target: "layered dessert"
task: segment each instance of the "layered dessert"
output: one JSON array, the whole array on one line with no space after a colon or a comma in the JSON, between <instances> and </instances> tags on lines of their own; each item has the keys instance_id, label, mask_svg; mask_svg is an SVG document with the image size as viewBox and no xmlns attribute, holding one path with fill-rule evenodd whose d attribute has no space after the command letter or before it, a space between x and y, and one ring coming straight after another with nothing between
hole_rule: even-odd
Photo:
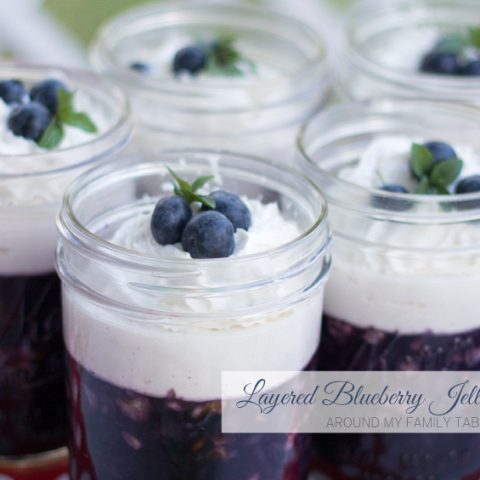
<instances>
[{"instance_id":1,"label":"layered dessert","mask_svg":"<svg viewBox=\"0 0 480 480\"><path fill-rule=\"evenodd\" d=\"M57 238L55 227L55 215L63 190L81 169L78 165L91 159L83 150L90 143L92 158L98 153L95 139L111 131L112 125L108 115L115 114L118 122L120 114L109 108L109 104L98 102L88 93L91 86L86 79L78 81L71 73L46 69L12 68L16 78L3 77L0 81L0 214L2 221L0 249L0 473L13 478L39 478L38 465L47 476L49 462L65 461L65 454L50 453L66 445L67 423L65 389L65 362L62 332L60 282L54 268L54 255ZM53 470L58 473L58 466L52 465ZM120 102L116 108L125 108Z\"/></svg>"},{"instance_id":2,"label":"layered dessert","mask_svg":"<svg viewBox=\"0 0 480 480\"><path fill-rule=\"evenodd\" d=\"M372 222L367 226L350 219L348 228L340 215L333 215L333 228L341 232L357 228L362 230L363 244L349 252L343 238L339 239L336 246L336 262L327 290L322 337L319 353L319 370L367 371L372 370L478 370L480 366L480 329L473 285L480 281L477 271L479 258L475 250L468 252L480 239L479 222L449 223L448 215L461 215L480 206L480 157L477 150L467 145L451 145L442 141L401 136L379 136L368 145L359 159L339 168L335 173L338 178L371 191L388 192L372 196L370 203L373 211L385 212L385 221ZM480 472L480 465L476 453L478 435L392 434L363 434L359 435L319 435L317 446L320 457L320 469L336 478L359 479L374 476L381 478L476 478ZM416 229L409 226L406 219L396 218L403 215L419 219ZM425 195L438 197L438 203L422 204L420 198ZM425 215L439 215L437 222L425 220Z\"/></svg>"},{"instance_id":3,"label":"layered dessert","mask_svg":"<svg viewBox=\"0 0 480 480\"><path fill-rule=\"evenodd\" d=\"M299 371L312 368L319 340L323 283L329 262L325 254L325 230L314 243L315 259L311 268L300 261L295 272L290 270L294 246L316 218L306 202L302 211L282 188L261 187L244 175L248 167L255 172L263 163L235 157L230 165L219 159L194 165L195 155L181 161L167 173L162 163L130 171L140 188L150 189L154 179L158 191L136 191L136 199L122 199L107 211L95 212L85 227L126 262L142 261L143 271L130 264L125 270L119 262L115 272L77 257L69 266L62 259L70 256L71 224L63 209L59 224L64 237L59 253L59 266L64 282L65 341L69 354L69 391L72 408L71 480L87 477L101 479L183 479L288 480L307 479L310 436L295 434L223 434L221 427L221 372L235 370L278 370ZM69 280L75 278L90 291L100 293L94 301ZM91 185L104 180L100 176L83 180ZM193 176L198 171L213 171L213 175ZM121 171L115 178L124 182L128 175ZM74 208L86 219L80 201ZM108 285L105 275L117 279ZM276 180L278 170L267 172ZM120 184L107 187L117 191ZM307 247L300 254L309 256ZM242 172L232 173L232 166Z\"/></svg>"},{"instance_id":4,"label":"layered dessert","mask_svg":"<svg viewBox=\"0 0 480 480\"><path fill-rule=\"evenodd\" d=\"M134 9L109 22L100 32L92 51L92 62L97 71L110 77L130 94L138 125L137 146L150 154L165 145L175 148L179 144L199 148L225 149L266 155L281 162L290 159L298 126L325 103L328 81L323 42L309 27L274 12L228 6L216 4L170 8L151 6Z\"/></svg>"}]
</instances>

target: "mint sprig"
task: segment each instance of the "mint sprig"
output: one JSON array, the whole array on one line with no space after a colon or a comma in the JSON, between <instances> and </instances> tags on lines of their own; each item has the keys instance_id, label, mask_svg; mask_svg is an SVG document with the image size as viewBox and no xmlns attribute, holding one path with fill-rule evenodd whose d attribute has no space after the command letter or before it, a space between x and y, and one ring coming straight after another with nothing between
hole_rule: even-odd
<instances>
[{"instance_id":1,"label":"mint sprig","mask_svg":"<svg viewBox=\"0 0 480 480\"><path fill-rule=\"evenodd\" d=\"M448 189L459 176L463 167L463 161L457 158L449 159L435 164L433 155L427 147L417 144L413 144L410 153L410 166L416 177L420 179L415 191L416 194L439 195L447 195L450 193Z\"/></svg>"},{"instance_id":2,"label":"mint sprig","mask_svg":"<svg viewBox=\"0 0 480 480\"><path fill-rule=\"evenodd\" d=\"M79 129L89 133L95 133L98 131L96 125L86 113L75 111L73 103L75 92L71 92L64 89L59 89L57 93L57 99L58 103L56 113L49 125L37 143L41 147L48 150L55 148L60 144L64 137L65 132L64 125L68 125Z\"/></svg>"},{"instance_id":3,"label":"mint sprig","mask_svg":"<svg viewBox=\"0 0 480 480\"><path fill-rule=\"evenodd\" d=\"M184 198L186 202L190 204L194 202L197 202L211 209L215 209L215 200L208 196L198 194L197 191L215 177L211 176L200 176L193 182L191 184L177 175L171 168L167 167L174 180L174 193L178 196Z\"/></svg>"},{"instance_id":4,"label":"mint sprig","mask_svg":"<svg viewBox=\"0 0 480 480\"><path fill-rule=\"evenodd\" d=\"M245 68L255 74L256 70L256 66L254 62L243 55L235 46L235 36L223 34L219 36L210 46L207 51L208 56L206 69L211 74L215 75L242 76L245 72Z\"/></svg>"},{"instance_id":5,"label":"mint sprig","mask_svg":"<svg viewBox=\"0 0 480 480\"><path fill-rule=\"evenodd\" d=\"M444 35L437 44L435 48L437 51L462 55L466 49L472 47L480 50L480 27L473 27L464 32L455 32Z\"/></svg>"}]
</instances>

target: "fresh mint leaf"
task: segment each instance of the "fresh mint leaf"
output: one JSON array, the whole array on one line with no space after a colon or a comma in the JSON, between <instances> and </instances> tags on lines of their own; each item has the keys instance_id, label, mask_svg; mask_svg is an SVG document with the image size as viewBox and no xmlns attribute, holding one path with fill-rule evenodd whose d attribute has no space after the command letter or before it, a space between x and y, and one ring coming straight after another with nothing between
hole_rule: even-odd
<instances>
[{"instance_id":1,"label":"fresh mint leaf","mask_svg":"<svg viewBox=\"0 0 480 480\"><path fill-rule=\"evenodd\" d=\"M440 52L449 53L460 54L469 44L469 38L465 34L457 33L452 33L442 37L436 45L435 50Z\"/></svg>"},{"instance_id":2,"label":"fresh mint leaf","mask_svg":"<svg viewBox=\"0 0 480 480\"><path fill-rule=\"evenodd\" d=\"M432 154L429 149L422 145L413 143L411 148L410 155L410 165L412 170L418 178L421 178L429 175L434 163L434 158Z\"/></svg>"},{"instance_id":3,"label":"fresh mint leaf","mask_svg":"<svg viewBox=\"0 0 480 480\"><path fill-rule=\"evenodd\" d=\"M40 147L50 150L57 147L61 142L64 136L64 125L68 125L80 129L89 133L97 133L97 127L87 114L82 112L76 112L73 106L73 101L75 93L64 89L57 90L57 98L58 102L56 114L40 139L37 143Z\"/></svg>"},{"instance_id":4,"label":"fresh mint leaf","mask_svg":"<svg viewBox=\"0 0 480 480\"><path fill-rule=\"evenodd\" d=\"M460 174L463 167L463 161L457 158L449 160L439 163L433 167L429 180L430 180L430 184L440 189L446 189L457 179Z\"/></svg>"},{"instance_id":5,"label":"fresh mint leaf","mask_svg":"<svg viewBox=\"0 0 480 480\"><path fill-rule=\"evenodd\" d=\"M252 60L245 57L240 52L235 46L235 37L231 35L220 35L217 40L212 43L209 49L207 65L207 71L213 75L240 76L244 75L246 69L254 73L256 72L256 65Z\"/></svg>"},{"instance_id":6,"label":"fresh mint leaf","mask_svg":"<svg viewBox=\"0 0 480 480\"><path fill-rule=\"evenodd\" d=\"M174 180L174 193L178 196L183 197L187 203L197 202L209 208L214 209L215 207L215 201L210 197L197 194L197 191L213 178L212 176L200 176L191 184L176 174L171 168L167 167Z\"/></svg>"},{"instance_id":7,"label":"fresh mint leaf","mask_svg":"<svg viewBox=\"0 0 480 480\"><path fill-rule=\"evenodd\" d=\"M473 27L469 29L468 36L470 45L478 49L480 49L480 27Z\"/></svg>"},{"instance_id":8,"label":"fresh mint leaf","mask_svg":"<svg viewBox=\"0 0 480 480\"><path fill-rule=\"evenodd\" d=\"M191 184L191 188L193 192L197 191L201 188L207 183L215 177L212 176L200 176Z\"/></svg>"},{"instance_id":9,"label":"fresh mint leaf","mask_svg":"<svg viewBox=\"0 0 480 480\"><path fill-rule=\"evenodd\" d=\"M64 123L82 130L89 133L96 133L98 130L96 126L93 122L88 115L82 112L71 112L68 117L64 118Z\"/></svg>"},{"instance_id":10,"label":"fresh mint leaf","mask_svg":"<svg viewBox=\"0 0 480 480\"><path fill-rule=\"evenodd\" d=\"M58 99L57 114L60 120L64 122L67 117L73 112L74 112L73 105L74 92L71 92L61 88L57 92Z\"/></svg>"},{"instance_id":11,"label":"fresh mint leaf","mask_svg":"<svg viewBox=\"0 0 480 480\"><path fill-rule=\"evenodd\" d=\"M421 179L416 187L415 192L417 194L429 194L430 190L430 183L428 177L425 176L421 178Z\"/></svg>"},{"instance_id":12,"label":"fresh mint leaf","mask_svg":"<svg viewBox=\"0 0 480 480\"><path fill-rule=\"evenodd\" d=\"M56 148L61 142L64 135L63 125L54 118L49 125L41 137L37 142L38 146L45 149L50 150Z\"/></svg>"}]
</instances>

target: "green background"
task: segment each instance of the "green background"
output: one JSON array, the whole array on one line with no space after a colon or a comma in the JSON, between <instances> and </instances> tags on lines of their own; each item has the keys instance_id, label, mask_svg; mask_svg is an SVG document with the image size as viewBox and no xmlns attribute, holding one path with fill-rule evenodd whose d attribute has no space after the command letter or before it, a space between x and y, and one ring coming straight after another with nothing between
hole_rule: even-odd
<instances>
[{"instance_id":1,"label":"green background","mask_svg":"<svg viewBox=\"0 0 480 480\"><path fill-rule=\"evenodd\" d=\"M144 3L151 3L146 0L44 0L45 6L49 10L79 39L86 45L90 42L99 26L107 19L113 15L127 8ZM338 7L346 6L351 0L317 0L320 2L326 2ZM243 0L247 3L261 3L262 0ZM299 7L302 2L298 2Z\"/></svg>"}]
</instances>

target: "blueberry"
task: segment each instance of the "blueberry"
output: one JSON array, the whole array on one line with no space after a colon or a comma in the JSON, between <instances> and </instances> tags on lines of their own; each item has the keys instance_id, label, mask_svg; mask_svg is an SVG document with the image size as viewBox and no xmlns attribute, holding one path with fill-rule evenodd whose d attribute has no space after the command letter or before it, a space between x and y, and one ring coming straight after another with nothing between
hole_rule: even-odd
<instances>
[{"instance_id":1,"label":"blueberry","mask_svg":"<svg viewBox=\"0 0 480 480\"><path fill-rule=\"evenodd\" d=\"M229 257L234 251L235 246L234 233L234 228L229 219L217 211L208 211L199 213L190 220L183 233L182 240L183 249L196 259Z\"/></svg>"},{"instance_id":2,"label":"blueberry","mask_svg":"<svg viewBox=\"0 0 480 480\"><path fill-rule=\"evenodd\" d=\"M58 90L61 89L67 90L66 86L61 82L57 80L53 79L48 79L37 84L33 86L30 92L30 97L32 101L38 102L45 106L50 112L53 116L56 113L58 104Z\"/></svg>"},{"instance_id":3,"label":"blueberry","mask_svg":"<svg viewBox=\"0 0 480 480\"><path fill-rule=\"evenodd\" d=\"M480 60L475 60L468 63L464 66L462 67L461 71L462 75L467 76L480 76Z\"/></svg>"},{"instance_id":4,"label":"blueberry","mask_svg":"<svg viewBox=\"0 0 480 480\"><path fill-rule=\"evenodd\" d=\"M137 62L139 61L135 62L132 62L129 66L130 69L137 72L137 73L146 74L150 74L151 72L151 65L148 64L143 62Z\"/></svg>"},{"instance_id":5,"label":"blueberry","mask_svg":"<svg viewBox=\"0 0 480 480\"><path fill-rule=\"evenodd\" d=\"M382 186L380 189L387 192L396 193L402 193L407 194L409 193L407 189L401 185L395 184L389 184Z\"/></svg>"},{"instance_id":6,"label":"blueberry","mask_svg":"<svg viewBox=\"0 0 480 480\"><path fill-rule=\"evenodd\" d=\"M207 60L207 54L203 48L196 46L191 46L180 49L175 55L173 63L173 72L177 74L184 72L190 73L192 76L198 73L206 66Z\"/></svg>"},{"instance_id":7,"label":"blueberry","mask_svg":"<svg viewBox=\"0 0 480 480\"><path fill-rule=\"evenodd\" d=\"M456 75L460 74L460 70L461 68L458 56L457 54L449 52L434 51L425 55L421 63L420 68L421 72L448 75Z\"/></svg>"},{"instance_id":8,"label":"blueberry","mask_svg":"<svg viewBox=\"0 0 480 480\"><path fill-rule=\"evenodd\" d=\"M52 116L46 107L37 102L31 102L19 107L11 113L8 119L8 127L15 135L36 141L39 140L51 122Z\"/></svg>"},{"instance_id":9,"label":"blueberry","mask_svg":"<svg viewBox=\"0 0 480 480\"><path fill-rule=\"evenodd\" d=\"M185 228L192 217L192 212L190 207L184 198L177 196L161 198L156 205L151 220L151 231L154 238L159 244L164 245L174 244L181 241L182 235Z\"/></svg>"},{"instance_id":10,"label":"blueberry","mask_svg":"<svg viewBox=\"0 0 480 480\"><path fill-rule=\"evenodd\" d=\"M455 189L455 194L461 194L476 193L480 192L480 175L472 175L474 176L467 177L461 180L457 185ZM480 208L480 200L475 199L456 203L455 207L459 210L464 210L475 209Z\"/></svg>"},{"instance_id":11,"label":"blueberry","mask_svg":"<svg viewBox=\"0 0 480 480\"><path fill-rule=\"evenodd\" d=\"M223 191L214 191L209 196L214 199L216 205L214 210L217 211L227 217L233 225L235 230L239 228L247 230L251 227L251 214L248 208L242 200L236 194Z\"/></svg>"},{"instance_id":12,"label":"blueberry","mask_svg":"<svg viewBox=\"0 0 480 480\"><path fill-rule=\"evenodd\" d=\"M474 176L467 177L461 180L456 186L455 193L460 194L466 194L471 193L480 192L480 175L472 175Z\"/></svg>"},{"instance_id":13,"label":"blueberry","mask_svg":"<svg viewBox=\"0 0 480 480\"><path fill-rule=\"evenodd\" d=\"M389 210L398 211L405 211L411 208L412 204L410 201L404 199L394 198L388 198L377 196L373 197L373 205L378 208ZM395 184L387 184L380 187L380 190L387 192L394 193L408 194L409 193L407 189L401 185Z\"/></svg>"},{"instance_id":14,"label":"blueberry","mask_svg":"<svg viewBox=\"0 0 480 480\"><path fill-rule=\"evenodd\" d=\"M24 100L28 95L24 85L21 81L17 80L8 80L0 82L0 98L2 98L5 103L10 105L15 104L22 104Z\"/></svg>"},{"instance_id":15,"label":"blueberry","mask_svg":"<svg viewBox=\"0 0 480 480\"><path fill-rule=\"evenodd\" d=\"M453 159L458 157L455 151L450 145L443 142L433 141L423 144L432 154L434 158L434 164L440 163L444 161Z\"/></svg>"}]
</instances>

